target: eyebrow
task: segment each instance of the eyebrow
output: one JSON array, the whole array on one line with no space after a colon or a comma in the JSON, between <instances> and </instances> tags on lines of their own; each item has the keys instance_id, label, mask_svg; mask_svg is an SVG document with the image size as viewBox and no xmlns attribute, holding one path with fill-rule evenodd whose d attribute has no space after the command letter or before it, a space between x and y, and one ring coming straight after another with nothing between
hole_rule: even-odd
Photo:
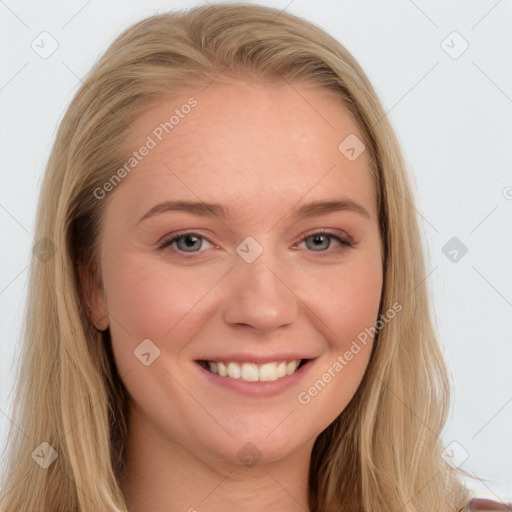
<instances>
[{"instance_id":1,"label":"eyebrow","mask_svg":"<svg viewBox=\"0 0 512 512\"><path fill-rule=\"evenodd\" d=\"M183 211L197 215L210 217L215 216L225 219L231 219L235 217L234 211L218 203L212 203L189 201L165 201L154 206L140 218L137 224L146 219L154 216L158 214L170 211ZM344 211L356 213L370 219L371 215L363 206L349 199L336 199L332 200L319 200L308 203L292 210L292 216L298 218L305 218L323 215L334 212L340 211Z\"/></svg>"}]
</instances>

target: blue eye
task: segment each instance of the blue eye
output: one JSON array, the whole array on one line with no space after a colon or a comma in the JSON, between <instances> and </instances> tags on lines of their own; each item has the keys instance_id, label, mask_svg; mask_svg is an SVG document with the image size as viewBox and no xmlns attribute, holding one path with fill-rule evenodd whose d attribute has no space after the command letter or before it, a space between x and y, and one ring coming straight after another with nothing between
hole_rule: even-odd
<instances>
[{"instance_id":1,"label":"blue eye","mask_svg":"<svg viewBox=\"0 0 512 512\"><path fill-rule=\"evenodd\" d=\"M322 256L330 254L334 251L331 250L332 240L334 240L344 248L352 248L354 244L336 232L322 231L307 234L300 239L297 243L306 242L307 248L314 252L322 253ZM164 239L157 246L159 250L169 246L175 246L175 251L187 254L202 252L204 242L211 244L206 238L199 234L194 232L182 232L176 234L170 238ZM308 244L309 239L312 243Z\"/></svg>"},{"instance_id":2,"label":"blue eye","mask_svg":"<svg viewBox=\"0 0 512 512\"><path fill-rule=\"evenodd\" d=\"M352 248L354 244L345 238L336 233L325 231L321 231L305 235L300 239L298 243L302 242L306 242L306 246L311 249L311 247L313 252L328 253L333 251L327 251L331 246L331 241L333 238L337 242L343 246ZM312 245L307 243L308 240L312 240Z\"/></svg>"},{"instance_id":3,"label":"blue eye","mask_svg":"<svg viewBox=\"0 0 512 512\"><path fill-rule=\"evenodd\" d=\"M176 246L179 251L187 253L194 252L199 252L203 245L201 241L207 239L197 233L189 232L179 233L173 237L169 239L165 239L158 244L158 248L162 249L168 246L170 246L176 242ZM180 242L184 241L184 243Z\"/></svg>"}]
</instances>

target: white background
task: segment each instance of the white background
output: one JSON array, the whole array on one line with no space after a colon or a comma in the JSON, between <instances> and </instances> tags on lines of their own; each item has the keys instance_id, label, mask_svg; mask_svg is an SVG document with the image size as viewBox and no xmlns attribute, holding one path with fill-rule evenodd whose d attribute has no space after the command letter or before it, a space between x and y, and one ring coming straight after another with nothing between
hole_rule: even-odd
<instances>
[{"instance_id":1,"label":"white background","mask_svg":"<svg viewBox=\"0 0 512 512\"><path fill-rule=\"evenodd\" d=\"M462 467L488 480L469 483L480 495L512 501L512 237L512 8L511 0L452 1L400 0L344 1L271 0L259 2L310 19L341 41L356 57L375 86L402 145L415 190L420 224L428 249L426 285L432 294L437 329L455 385L455 402L443 437L446 444L453 442L455 460L468 455ZM0 0L0 170L0 221L3 249L0 253L0 442L5 442L13 380L12 363L18 345L37 198L44 169L58 124L83 76L120 31L145 16L161 11L203 5L203 1L145 1L53 0L48 2ZM454 263L441 250L452 237L458 237L469 251ZM58 42L57 50L44 60L30 45L51 48L49 36L39 36L45 30ZM467 42L468 49L458 56Z\"/></svg>"}]
</instances>

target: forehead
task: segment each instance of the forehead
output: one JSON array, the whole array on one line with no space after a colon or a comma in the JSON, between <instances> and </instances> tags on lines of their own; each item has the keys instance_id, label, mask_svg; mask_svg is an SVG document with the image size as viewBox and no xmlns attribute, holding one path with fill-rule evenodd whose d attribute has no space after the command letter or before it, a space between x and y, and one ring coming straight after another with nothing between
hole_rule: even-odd
<instances>
[{"instance_id":1,"label":"forehead","mask_svg":"<svg viewBox=\"0 0 512 512\"><path fill-rule=\"evenodd\" d=\"M282 205L284 209L301 199L312 200L336 194L356 198L375 214L374 186L365 152L352 162L340 149L340 144L349 137L363 138L350 112L328 91L309 84L265 83L234 81L230 83L215 83L203 90L185 91L183 95L163 99L146 110L131 126L123 148L126 158L151 138L154 143L123 185L127 193L140 194L144 189L146 204L157 199L172 199L178 196L232 205L236 212L255 206L261 214L267 209ZM196 103L191 109L183 106Z\"/></svg>"}]
</instances>

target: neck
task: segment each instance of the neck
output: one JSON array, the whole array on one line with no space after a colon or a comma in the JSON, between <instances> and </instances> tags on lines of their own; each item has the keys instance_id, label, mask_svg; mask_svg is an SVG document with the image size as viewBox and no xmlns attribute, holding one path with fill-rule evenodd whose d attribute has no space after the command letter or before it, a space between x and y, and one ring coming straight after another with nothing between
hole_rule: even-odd
<instances>
[{"instance_id":1,"label":"neck","mask_svg":"<svg viewBox=\"0 0 512 512\"><path fill-rule=\"evenodd\" d=\"M246 466L223 460L203 457L149 425L140 414L130 414L126 450L126 472L121 484L130 512L238 512L242 509L248 512L305 512L309 511L307 495L309 462L314 439L286 458L276 461Z\"/></svg>"}]
</instances>

